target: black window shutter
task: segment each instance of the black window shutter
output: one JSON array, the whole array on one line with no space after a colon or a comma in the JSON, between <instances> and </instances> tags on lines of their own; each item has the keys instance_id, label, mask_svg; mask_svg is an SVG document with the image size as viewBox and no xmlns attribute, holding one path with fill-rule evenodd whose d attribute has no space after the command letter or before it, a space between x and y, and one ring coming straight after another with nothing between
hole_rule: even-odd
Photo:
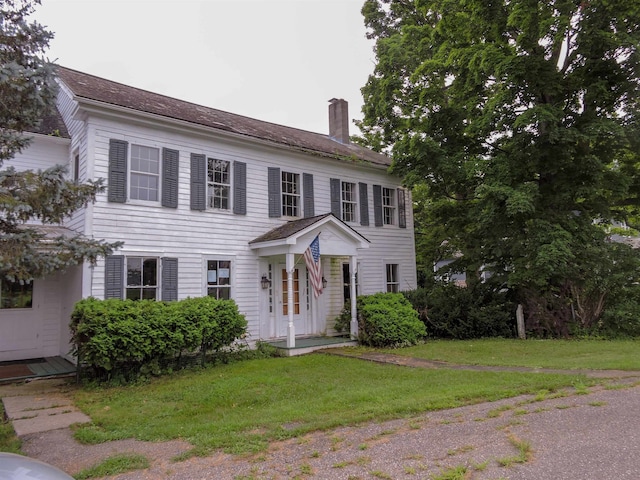
<instances>
[{"instance_id":1,"label":"black window shutter","mask_svg":"<svg viewBox=\"0 0 640 480\"><path fill-rule=\"evenodd\" d=\"M304 203L303 207L304 211L304 217L312 217L315 215L314 198L314 193L313 174L303 173L303 187Z\"/></svg>"},{"instance_id":2,"label":"black window shutter","mask_svg":"<svg viewBox=\"0 0 640 480\"><path fill-rule=\"evenodd\" d=\"M161 297L162 301L176 301L178 298L178 259L166 257L167 258L162 258L162 286Z\"/></svg>"},{"instance_id":3,"label":"black window shutter","mask_svg":"<svg viewBox=\"0 0 640 480\"><path fill-rule=\"evenodd\" d=\"M340 179L330 178L330 198L331 212L338 218L342 219L341 210L341 183Z\"/></svg>"},{"instance_id":4,"label":"black window shutter","mask_svg":"<svg viewBox=\"0 0 640 480\"><path fill-rule=\"evenodd\" d=\"M115 139L110 139L109 148L109 163L108 186L108 202L126 203L127 190L127 168L128 142Z\"/></svg>"},{"instance_id":5,"label":"black window shutter","mask_svg":"<svg viewBox=\"0 0 640 480\"><path fill-rule=\"evenodd\" d=\"M383 219L382 196L382 187L379 185L373 185L373 192L374 214L374 226L383 226Z\"/></svg>"},{"instance_id":6,"label":"black window shutter","mask_svg":"<svg viewBox=\"0 0 640 480\"><path fill-rule=\"evenodd\" d=\"M397 190L398 203L399 227L402 228L406 228L406 212L405 191L399 187Z\"/></svg>"},{"instance_id":7,"label":"black window shutter","mask_svg":"<svg viewBox=\"0 0 640 480\"><path fill-rule=\"evenodd\" d=\"M191 171L190 176L191 185L190 206L191 210L198 210L202 211L206 209L206 159L204 154L193 154L192 152L190 166Z\"/></svg>"},{"instance_id":8,"label":"black window shutter","mask_svg":"<svg viewBox=\"0 0 640 480\"><path fill-rule=\"evenodd\" d=\"M246 215L247 206L246 197L247 192L246 189L246 163L237 161L234 161L234 180L233 191L234 203L233 210L235 214L242 215Z\"/></svg>"},{"instance_id":9,"label":"black window shutter","mask_svg":"<svg viewBox=\"0 0 640 480\"><path fill-rule=\"evenodd\" d=\"M162 206L172 208L177 208L178 204L178 188L179 166L179 151L165 148L163 148L163 160L162 170L163 174L162 179Z\"/></svg>"},{"instance_id":10,"label":"black window shutter","mask_svg":"<svg viewBox=\"0 0 640 480\"><path fill-rule=\"evenodd\" d=\"M360 211L360 222L362 226L369 226L369 216L368 193L368 187L366 183L359 183L359 189Z\"/></svg>"},{"instance_id":11,"label":"black window shutter","mask_svg":"<svg viewBox=\"0 0 640 480\"><path fill-rule=\"evenodd\" d=\"M282 214L281 181L280 169L276 167L268 167L268 199L269 217L281 217Z\"/></svg>"},{"instance_id":12,"label":"black window shutter","mask_svg":"<svg viewBox=\"0 0 640 480\"><path fill-rule=\"evenodd\" d=\"M113 255L105 257L105 299L109 299L113 298L118 299L123 299L124 281L124 256L118 255Z\"/></svg>"}]
</instances>

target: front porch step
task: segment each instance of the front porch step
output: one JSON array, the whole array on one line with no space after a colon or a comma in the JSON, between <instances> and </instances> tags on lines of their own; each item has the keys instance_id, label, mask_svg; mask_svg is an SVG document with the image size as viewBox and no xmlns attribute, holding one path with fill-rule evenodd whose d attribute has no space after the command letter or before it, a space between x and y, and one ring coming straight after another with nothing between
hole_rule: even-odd
<instances>
[{"instance_id":1,"label":"front porch step","mask_svg":"<svg viewBox=\"0 0 640 480\"><path fill-rule=\"evenodd\" d=\"M283 356L295 356L307 354L322 349L357 346L358 342L347 337L336 337L318 336L316 337L295 338L295 347L291 348L287 347L287 343L286 339L281 339L265 342L270 345L274 346Z\"/></svg>"}]
</instances>

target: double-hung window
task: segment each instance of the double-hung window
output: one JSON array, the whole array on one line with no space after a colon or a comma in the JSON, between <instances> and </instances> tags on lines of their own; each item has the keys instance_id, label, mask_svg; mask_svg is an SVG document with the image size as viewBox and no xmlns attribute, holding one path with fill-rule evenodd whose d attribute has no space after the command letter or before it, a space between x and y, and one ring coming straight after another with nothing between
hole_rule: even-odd
<instances>
[{"instance_id":1,"label":"double-hung window","mask_svg":"<svg viewBox=\"0 0 640 480\"><path fill-rule=\"evenodd\" d=\"M3 280L0 283L0 309L32 308L33 298L33 282L26 283L14 282Z\"/></svg>"},{"instance_id":2,"label":"double-hung window","mask_svg":"<svg viewBox=\"0 0 640 480\"><path fill-rule=\"evenodd\" d=\"M231 261L227 260L206 260L206 281L207 295L211 296L218 299L231 299Z\"/></svg>"},{"instance_id":3,"label":"double-hung window","mask_svg":"<svg viewBox=\"0 0 640 480\"><path fill-rule=\"evenodd\" d=\"M338 178L330 178L330 203L331 213L345 222L355 223L359 221L361 226L369 226L368 188L366 183L359 182L359 183L344 181ZM378 194L380 206L380 225L382 225L381 187L378 186L380 194Z\"/></svg>"},{"instance_id":4,"label":"double-hung window","mask_svg":"<svg viewBox=\"0 0 640 480\"><path fill-rule=\"evenodd\" d=\"M342 220L346 222L356 222L357 201L356 184L348 182L341 182L341 212Z\"/></svg>"},{"instance_id":5,"label":"double-hung window","mask_svg":"<svg viewBox=\"0 0 640 480\"><path fill-rule=\"evenodd\" d=\"M289 217L298 217L300 214L300 175L295 173L287 172L283 171L281 174L282 184L282 215Z\"/></svg>"},{"instance_id":6,"label":"double-hung window","mask_svg":"<svg viewBox=\"0 0 640 480\"><path fill-rule=\"evenodd\" d=\"M396 225L400 228L407 228L407 192L402 188L388 188L373 184L374 223L376 227L381 227L389 225Z\"/></svg>"},{"instance_id":7,"label":"double-hung window","mask_svg":"<svg viewBox=\"0 0 640 480\"><path fill-rule=\"evenodd\" d=\"M126 257L126 299L137 300L145 299L156 300L158 292L158 259L153 257Z\"/></svg>"},{"instance_id":8,"label":"double-hung window","mask_svg":"<svg viewBox=\"0 0 640 480\"><path fill-rule=\"evenodd\" d=\"M383 218L383 225L394 225L395 209L395 189L387 188L382 188L382 196Z\"/></svg>"},{"instance_id":9,"label":"double-hung window","mask_svg":"<svg viewBox=\"0 0 640 480\"><path fill-rule=\"evenodd\" d=\"M305 218L314 216L314 184L313 175L308 173L295 173L288 171L283 171L277 167L268 167L267 172L268 214L270 218L290 217L299 218L304 216Z\"/></svg>"},{"instance_id":10,"label":"double-hung window","mask_svg":"<svg viewBox=\"0 0 640 480\"><path fill-rule=\"evenodd\" d=\"M157 257L152 254L146 255L139 254L131 256L115 255L105 257L105 299L113 298L117 299L174 301L178 299L178 257Z\"/></svg>"},{"instance_id":11,"label":"double-hung window","mask_svg":"<svg viewBox=\"0 0 640 480\"><path fill-rule=\"evenodd\" d=\"M179 170L179 151L168 148L158 148L135 144L129 145L128 141L117 139L109 139L108 202L125 203L129 200L155 202L164 207L177 208L178 204Z\"/></svg>"},{"instance_id":12,"label":"double-hung window","mask_svg":"<svg viewBox=\"0 0 640 480\"><path fill-rule=\"evenodd\" d=\"M132 144L131 149L130 182L130 198L135 200L158 201L159 197L160 173L160 158L159 149L150 147Z\"/></svg>"},{"instance_id":13,"label":"double-hung window","mask_svg":"<svg viewBox=\"0 0 640 480\"><path fill-rule=\"evenodd\" d=\"M386 264L386 291L388 292L399 293L399 285L398 264Z\"/></svg>"},{"instance_id":14,"label":"double-hung window","mask_svg":"<svg viewBox=\"0 0 640 480\"><path fill-rule=\"evenodd\" d=\"M212 158L207 158L207 207L224 210L230 210L230 205L231 180L230 169L230 162Z\"/></svg>"}]
</instances>

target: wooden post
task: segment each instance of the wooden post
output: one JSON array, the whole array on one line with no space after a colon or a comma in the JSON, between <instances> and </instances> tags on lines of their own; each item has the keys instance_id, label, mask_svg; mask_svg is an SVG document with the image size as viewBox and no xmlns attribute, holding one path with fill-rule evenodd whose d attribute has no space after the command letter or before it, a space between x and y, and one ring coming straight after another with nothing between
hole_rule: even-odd
<instances>
[{"instance_id":1,"label":"wooden post","mask_svg":"<svg viewBox=\"0 0 640 480\"><path fill-rule=\"evenodd\" d=\"M516 309L517 329L518 337L523 340L526 339L526 335L524 321L523 307L522 304L518 304L517 311Z\"/></svg>"},{"instance_id":2,"label":"wooden post","mask_svg":"<svg viewBox=\"0 0 640 480\"><path fill-rule=\"evenodd\" d=\"M286 256L287 284L287 295L288 303L287 301L288 315L287 342L287 348L295 348L295 339L294 316L294 300L293 296L294 290L294 285L293 287L295 265L293 253L287 253Z\"/></svg>"},{"instance_id":3,"label":"wooden post","mask_svg":"<svg viewBox=\"0 0 640 480\"><path fill-rule=\"evenodd\" d=\"M358 337L358 327L357 304L356 300L357 288L356 282L357 268L357 256L350 256L350 292L351 310L350 333L350 338L355 341Z\"/></svg>"}]
</instances>

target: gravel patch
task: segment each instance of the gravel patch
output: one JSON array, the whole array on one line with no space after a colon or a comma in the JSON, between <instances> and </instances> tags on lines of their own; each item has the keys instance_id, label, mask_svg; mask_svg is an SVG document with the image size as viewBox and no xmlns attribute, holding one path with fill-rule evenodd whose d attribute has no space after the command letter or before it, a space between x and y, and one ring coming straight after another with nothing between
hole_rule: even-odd
<instances>
[{"instance_id":1,"label":"gravel patch","mask_svg":"<svg viewBox=\"0 0 640 480\"><path fill-rule=\"evenodd\" d=\"M67 428L24 437L24 453L59 467L72 474L95 464L116 453L139 453L149 458L152 467L112 477L120 480L155 479L295 479L430 479L450 469L465 469L467 480L556 480L565 479L598 480L609 478L636 480L640 477L640 428L640 388L627 379L620 389L591 388L583 395L571 390L556 398L524 396L382 422L312 433L301 437L271 444L267 451L249 456L235 456L217 452L207 457L175 462L171 459L192 448L186 441L147 442L124 440L90 446L78 445ZM523 457L517 445L528 445L528 454Z\"/></svg>"}]
</instances>

